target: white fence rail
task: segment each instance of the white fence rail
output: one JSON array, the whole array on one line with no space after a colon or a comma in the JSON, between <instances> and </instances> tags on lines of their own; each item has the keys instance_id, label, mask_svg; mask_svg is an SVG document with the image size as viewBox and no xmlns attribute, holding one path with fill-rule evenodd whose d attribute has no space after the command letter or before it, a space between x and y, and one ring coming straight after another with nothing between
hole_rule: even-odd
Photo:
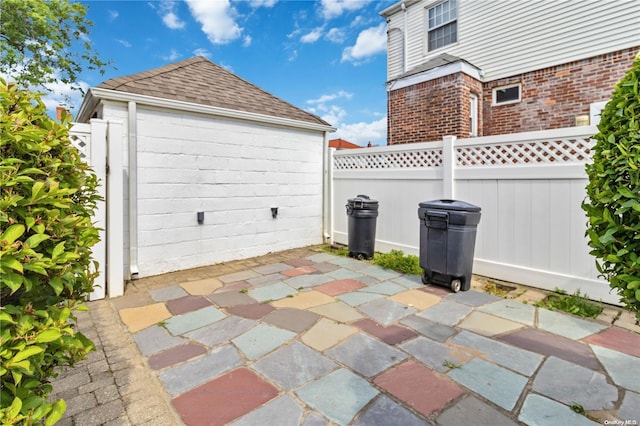
<instances>
[{"instance_id":1,"label":"white fence rail","mask_svg":"<svg viewBox=\"0 0 640 426\"><path fill-rule=\"evenodd\" d=\"M420 223L417 214L418 202L444 198L464 200L483 208L477 235L473 273L550 290L557 287L572 292L579 289L594 299L618 304L618 296L610 294L608 283L599 279L584 236L587 218L581 208L587 182L584 166L589 159L593 141L589 138L597 132L596 127L576 127L544 131L457 140L453 137L445 137L442 141L396 146L334 151L331 190L333 204L332 235L335 242L347 244L347 219L344 207L348 199L362 193L380 201L376 240L376 251L402 250L406 253L419 254Z\"/></svg>"}]
</instances>

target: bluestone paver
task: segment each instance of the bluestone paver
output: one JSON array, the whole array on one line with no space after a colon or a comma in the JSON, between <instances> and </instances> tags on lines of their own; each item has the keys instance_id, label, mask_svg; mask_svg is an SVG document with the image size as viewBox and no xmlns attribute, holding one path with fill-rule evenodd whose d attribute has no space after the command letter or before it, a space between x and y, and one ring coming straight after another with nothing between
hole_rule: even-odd
<instances>
[{"instance_id":1,"label":"bluestone paver","mask_svg":"<svg viewBox=\"0 0 640 426\"><path fill-rule=\"evenodd\" d=\"M503 366L526 376L531 376L539 366L543 359L541 355L531 352L509 345L463 330L454 337L451 342L457 345L463 346L482 353L490 360L499 365Z\"/></svg>"},{"instance_id":2,"label":"bluestone paver","mask_svg":"<svg viewBox=\"0 0 640 426\"><path fill-rule=\"evenodd\" d=\"M525 400L519 416L518 420L530 426L547 426L552 424L563 425L593 426L600 425L600 423L596 423L588 419L588 418L573 411L567 406L540 395L533 394L529 394Z\"/></svg>"},{"instance_id":3,"label":"bluestone paver","mask_svg":"<svg viewBox=\"0 0 640 426\"><path fill-rule=\"evenodd\" d=\"M403 343L400 347L427 366L439 372L445 372L449 370L448 364L459 365L470 359L471 355L466 353L462 350L434 341L424 337L419 337L410 341Z\"/></svg>"},{"instance_id":4,"label":"bluestone paver","mask_svg":"<svg viewBox=\"0 0 640 426\"><path fill-rule=\"evenodd\" d=\"M308 309L317 306L323 305L334 302L335 298L314 290L311 290L298 293L290 298L286 298L272 302L271 305L277 308L285 308Z\"/></svg>"},{"instance_id":5,"label":"bluestone paver","mask_svg":"<svg viewBox=\"0 0 640 426\"><path fill-rule=\"evenodd\" d=\"M624 387L635 392L640 392L640 358L635 357L613 350L595 345L591 345L592 350L600 361L604 366L609 375L616 384Z\"/></svg>"},{"instance_id":6,"label":"bluestone paver","mask_svg":"<svg viewBox=\"0 0 640 426\"><path fill-rule=\"evenodd\" d=\"M327 351L327 355L363 375L369 377L374 376L381 372L406 359L406 354L375 339L361 333L358 333L330 350Z\"/></svg>"},{"instance_id":7,"label":"bluestone paver","mask_svg":"<svg viewBox=\"0 0 640 426\"><path fill-rule=\"evenodd\" d=\"M381 283L366 287L361 290L364 292L371 293L375 293L385 295L393 295L401 292L407 289L399 284L397 284L390 282L381 282Z\"/></svg>"},{"instance_id":8,"label":"bluestone paver","mask_svg":"<svg viewBox=\"0 0 640 426\"><path fill-rule=\"evenodd\" d=\"M289 278L282 282L295 289L307 288L333 281L333 278L325 275L320 274L316 275L301 275Z\"/></svg>"},{"instance_id":9,"label":"bluestone paver","mask_svg":"<svg viewBox=\"0 0 640 426\"><path fill-rule=\"evenodd\" d=\"M278 273L293 268L292 266L281 262L277 263L269 264L251 268L256 272L263 275L268 275Z\"/></svg>"},{"instance_id":10,"label":"bluestone paver","mask_svg":"<svg viewBox=\"0 0 640 426\"><path fill-rule=\"evenodd\" d=\"M156 301L160 302L179 298L184 297L189 295L181 286L177 285L170 286L152 290L150 292L152 298Z\"/></svg>"},{"instance_id":11,"label":"bluestone paver","mask_svg":"<svg viewBox=\"0 0 640 426\"><path fill-rule=\"evenodd\" d=\"M320 319L320 315L314 313L309 311L292 308L282 308L274 311L262 318L262 322L265 322L287 330L293 331L298 333L309 329Z\"/></svg>"},{"instance_id":12,"label":"bluestone paver","mask_svg":"<svg viewBox=\"0 0 640 426\"><path fill-rule=\"evenodd\" d=\"M236 348L230 345L226 345L219 348L214 349L207 355L203 357L160 372L159 377L164 384L168 392L173 396L177 395L194 388L214 378L223 373L241 365L244 363Z\"/></svg>"},{"instance_id":13,"label":"bluestone paver","mask_svg":"<svg viewBox=\"0 0 640 426\"><path fill-rule=\"evenodd\" d=\"M166 320L165 323L166 328L174 335L178 335L184 333L209 325L221 320L227 316L216 308L211 306L181 315L175 316Z\"/></svg>"},{"instance_id":14,"label":"bluestone paver","mask_svg":"<svg viewBox=\"0 0 640 426\"><path fill-rule=\"evenodd\" d=\"M401 274L395 271L390 269L386 269L376 265L373 265L366 268L360 270L360 272L364 274L372 277L377 279L381 281L389 280L400 276Z\"/></svg>"},{"instance_id":15,"label":"bluestone paver","mask_svg":"<svg viewBox=\"0 0 640 426\"><path fill-rule=\"evenodd\" d=\"M544 363L538 372L533 382L532 390L567 405L579 404L586 410L597 410L612 409L618 398L618 391L616 387L607 383L606 377L600 373L555 357L549 357Z\"/></svg>"},{"instance_id":16,"label":"bluestone paver","mask_svg":"<svg viewBox=\"0 0 640 426\"><path fill-rule=\"evenodd\" d=\"M302 341L309 346L319 351L323 351L335 345L345 339L349 336L358 332L358 329L352 326L337 323L333 321L322 317L314 326L301 336Z\"/></svg>"},{"instance_id":17,"label":"bluestone paver","mask_svg":"<svg viewBox=\"0 0 640 426\"><path fill-rule=\"evenodd\" d=\"M440 342L444 342L457 332L455 328L426 319L415 315L411 315L401 320L400 323L407 326L424 336Z\"/></svg>"},{"instance_id":18,"label":"bluestone paver","mask_svg":"<svg viewBox=\"0 0 640 426\"><path fill-rule=\"evenodd\" d=\"M276 283L253 289L249 290L248 294L258 302L263 302L273 300L278 300L290 296L297 294L297 291L289 286L281 282Z\"/></svg>"},{"instance_id":19,"label":"bluestone paver","mask_svg":"<svg viewBox=\"0 0 640 426\"><path fill-rule=\"evenodd\" d=\"M337 258L337 256L327 253L319 253L314 255L308 256L305 258L317 263L326 262L330 262L335 259Z\"/></svg>"},{"instance_id":20,"label":"bluestone paver","mask_svg":"<svg viewBox=\"0 0 640 426\"><path fill-rule=\"evenodd\" d=\"M356 280L362 276L362 274L358 272L348 269L344 268L341 268L334 271L332 271L326 274L327 275L337 280L344 279L356 279Z\"/></svg>"},{"instance_id":21,"label":"bluestone paver","mask_svg":"<svg viewBox=\"0 0 640 426\"><path fill-rule=\"evenodd\" d=\"M133 335L135 341L140 351L143 355L150 355L160 351L186 343L186 340L180 337L173 336L167 332L165 328L158 326L152 326Z\"/></svg>"},{"instance_id":22,"label":"bluestone paver","mask_svg":"<svg viewBox=\"0 0 640 426\"><path fill-rule=\"evenodd\" d=\"M444 411L436 418L439 425L455 425L467 421L475 426L515 426L518 424L498 410L486 403L472 396L468 396Z\"/></svg>"},{"instance_id":23,"label":"bluestone paver","mask_svg":"<svg viewBox=\"0 0 640 426\"><path fill-rule=\"evenodd\" d=\"M225 284L238 281L245 281L249 279L261 276L261 274L249 269L248 269L216 277Z\"/></svg>"},{"instance_id":24,"label":"bluestone paver","mask_svg":"<svg viewBox=\"0 0 640 426\"><path fill-rule=\"evenodd\" d=\"M527 325L533 327L535 319L536 309L535 307L524 303L508 299L504 299L496 302L485 305L479 307L478 310Z\"/></svg>"},{"instance_id":25,"label":"bluestone paver","mask_svg":"<svg viewBox=\"0 0 640 426\"><path fill-rule=\"evenodd\" d=\"M466 305L446 300L444 300L439 303L417 314L419 316L426 319L446 325L453 326L459 322L471 312L472 308Z\"/></svg>"},{"instance_id":26,"label":"bluestone paver","mask_svg":"<svg viewBox=\"0 0 640 426\"><path fill-rule=\"evenodd\" d=\"M474 290L470 290L452 294L447 296L447 300L453 301L476 307L497 301L502 299L502 298L483 292L478 291Z\"/></svg>"},{"instance_id":27,"label":"bluestone paver","mask_svg":"<svg viewBox=\"0 0 640 426\"><path fill-rule=\"evenodd\" d=\"M193 295L207 295L212 293L223 285L222 282L215 278L207 278L207 279L185 282L179 285L190 294Z\"/></svg>"},{"instance_id":28,"label":"bluestone paver","mask_svg":"<svg viewBox=\"0 0 640 426\"><path fill-rule=\"evenodd\" d=\"M361 314L354 308L343 302L340 301L314 307L309 309L310 311L339 322L349 323L363 318L363 315Z\"/></svg>"},{"instance_id":29,"label":"bluestone paver","mask_svg":"<svg viewBox=\"0 0 640 426\"><path fill-rule=\"evenodd\" d=\"M290 331L267 325L259 324L251 330L231 340L242 352L248 358L253 360L267 353L280 346L297 335Z\"/></svg>"},{"instance_id":30,"label":"bluestone paver","mask_svg":"<svg viewBox=\"0 0 640 426\"><path fill-rule=\"evenodd\" d=\"M237 426L274 425L283 426L299 426L304 412L302 408L290 395L284 395L269 402L263 406L253 411L236 421L230 423L230 425Z\"/></svg>"},{"instance_id":31,"label":"bluestone paver","mask_svg":"<svg viewBox=\"0 0 640 426\"><path fill-rule=\"evenodd\" d=\"M626 392L618 413L620 418L624 421L627 420L632 421L636 420L636 423L640 424L640 394L632 392Z\"/></svg>"},{"instance_id":32,"label":"bluestone paver","mask_svg":"<svg viewBox=\"0 0 640 426\"><path fill-rule=\"evenodd\" d=\"M347 425L361 409L378 394L377 390L362 378L345 369L339 369L322 378L307 385L296 391L296 395L304 402L318 411L331 420L341 425Z\"/></svg>"},{"instance_id":33,"label":"bluestone paver","mask_svg":"<svg viewBox=\"0 0 640 426\"><path fill-rule=\"evenodd\" d=\"M310 381L326 374L336 369L338 365L328 358L318 352L299 342L294 342L289 345L274 352L254 363L251 367L283 389L288 390L296 389Z\"/></svg>"},{"instance_id":34,"label":"bluestone paver","mask_svg":"<svg viewBox=\"0 0 640 426\"><path fill-rule=\"evenodd\" d=\"M421 291L414 289L409 289L390 296L389 299L394 301L416 309L420 311L424 310L439 303L442 299L440 297Z\"/></svg>"},{"instance_id":35,"label":"bluestone paver","mask_svg":"<svg viewBox=\"0 0 640 426\"><path fill-rule=\"evenodd\" d=\"M213 347L226 342L248 331L257 325L256 321L235 316L232 316L218 322L201 328L185 334L185 337L199 342L206 346Z\"/></svg>"},{"instance_id":36,"label":"bluestone paver","mask_svg":"<svg viewBox=\"0 0 640 426\"><path fill-rule=\"evenodd\" d=\"M589 321L569 315L565 313L554 312L543 308L538 308L538 328L546 331L566 337L571 339L578 340L599 332L606 328L607 325Z\"/></svg>"},{"instance_id":37,"label":"bluestone paver","mask_svg":"<svg viewBox=\"0 0 640 426\"><path fill-rule=\"evenodd\" d=\"M423 426L430 425L430 423L420 418L387 396L383 394L376 398L374 402L359 416L353 426L387 426L391 425L414 426Z\"/></svg>"},{"instance_id":38,"label":"bluestone paver","mask_svg":"<svg viewBox=\"0 0 640 426\"><path fill-rule=\"evenodd\" d=\"M420 276L416 275L406 275L391 279L390 281L396 284L398 284L406 288L413 289L421 288L425 285L421 281Z\"/></svg>"},{"instance_id":39,"label":"bluestone paver","mask_svg":"<svg viewBox=\"0 0 640 426\"><path fill-rule=\"evenodd\" d=\"M329 422L323 417L319 414L315 412L311 412L305 417L302 426L326 426Z\"/></svg>"},{"instance_id":40,"label":"bluestone paver","mask_svg":"<svg viewBox=\"0 0 640 426\"><path fill-rule=\"evenodd\" d=\"M416 309L412 308L400 303L398 303L386 298L381 298L363 304L358 306L357 309L366 314L371 318L381 324L386 326L396 322L405 317L417 312Z\"/></svg>"},{"instance_id":41,"label":"bluestone paver","mask_svg":"<svg viewBox=\"0 0 640 426\"><path fill-rule=\"evenodd\" d=\"M375 300L385 297L381 294L367 293L359 291L354 292L338 295L337 298L352 306L356 306Z\"/></svg>"},{"instance_id":42,"label":"bluestone paver","mask_svg":"<svg viewBox=\"0 0 640 426\"><path fill-rule=\"evenodd\" d=\"M279 273L275 273L273 274L266 275L248 279L245 281L252 286L257 287L263 286L276 283L281 282L289 278Z\"/></svg>"},{"instance_id":43,"label":"bluestone paver","mask_svg":"<svg viewBox=\"0 0 640 426\"><path fill-rule=\"evenodd\" d=\"M475 358L459 368L452 369L448 374L452 379L506 410L509 411L513 409L527 383L527 378L478 358Z\"/></svg>"}]
</instances>

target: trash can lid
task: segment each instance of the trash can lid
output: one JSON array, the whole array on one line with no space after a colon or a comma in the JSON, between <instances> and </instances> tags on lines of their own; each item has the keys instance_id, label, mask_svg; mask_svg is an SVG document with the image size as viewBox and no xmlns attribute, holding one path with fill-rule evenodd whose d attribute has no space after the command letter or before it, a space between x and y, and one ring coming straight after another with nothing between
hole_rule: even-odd
<instances>
[{"instance_id":1,"label":"trash can lid","mask_svg":"<svg viewBox=\"0 0 640 426\"><path fill-rule=\"evenodd\" d=\"M480 212L481 208L478 206L459 200L439 199L441 200L435 200L427 201L419 203L419 208L433 208L445 210L463 211L470 212Z\"/></svg>"},{"instance_id":2,"label":"trash can lid","mask_svg":"<svg viewBox=\"0 0 640 426\"><path fill-rule=\"evenodd\" d=\"M366 195L358 195L354 198L348 199L348 205L356 206L360 209L378 209L378 201L373 199Z\"/></svg>"}]
</instances>

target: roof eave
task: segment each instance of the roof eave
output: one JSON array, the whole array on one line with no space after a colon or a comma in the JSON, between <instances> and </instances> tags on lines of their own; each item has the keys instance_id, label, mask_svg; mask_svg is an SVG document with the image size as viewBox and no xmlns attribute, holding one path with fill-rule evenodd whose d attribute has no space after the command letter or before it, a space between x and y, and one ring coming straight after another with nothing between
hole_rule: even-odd
<instances>
[{"instance_id":1,"label":"roof eave","mask_svg":"<svg viewBox=\"0 0 640 426\"><path fill-rule=\"evenodd\" d=\"M337 129L327 124L314 123L298 120L218 107L193 103L150 96L94 87L90 89L80 109L78 116L78 121L86 115L90 115L92 111L91 104L94 109L100 99L115 101L128 102L132 101L142 105L185 111L242 120L247 120L267 124L311 130L327 132L335 132Z\"/></svg>"}]
</instances>

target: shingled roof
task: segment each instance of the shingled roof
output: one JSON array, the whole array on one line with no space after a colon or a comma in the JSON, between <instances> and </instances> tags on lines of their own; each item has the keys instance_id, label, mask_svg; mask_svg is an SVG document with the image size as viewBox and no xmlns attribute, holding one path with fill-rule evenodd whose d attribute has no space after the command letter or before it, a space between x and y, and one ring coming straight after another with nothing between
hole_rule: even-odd
<instances>
[{"instance_id":1,"label":"shingled roof","mask_svg":"<svg viewBox=\"0 0 640 426\"><path fill-rule=\"evenodd\" d=\"M96 87L98 88L149 96L210 106L295 120L329 126L327 122L312 114L284 101L252 84L203 57L199 56L139 73L107 80Z\"/></svg>"}]
</instances>

